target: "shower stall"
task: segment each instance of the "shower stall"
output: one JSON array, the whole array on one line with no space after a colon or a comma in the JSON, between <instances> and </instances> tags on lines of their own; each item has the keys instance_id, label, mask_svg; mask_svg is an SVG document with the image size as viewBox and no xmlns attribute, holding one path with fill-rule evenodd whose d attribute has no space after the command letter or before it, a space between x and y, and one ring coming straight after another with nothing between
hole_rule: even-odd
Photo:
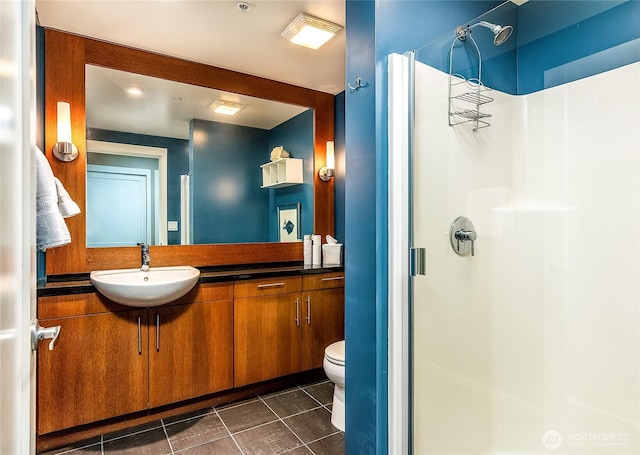
<instances>
[{"instance_id":1,"label":"shower stall","mask_svg":"<svg viewBox=\"0 0 640 455\"><path fill-rule=\"evenodd\" d=\"M531 0L519 6L509 1L417 50L389 57L389 373L390 453L441 454L640 454L640 1L553 1Z\"/></svg>"}]
</instances>

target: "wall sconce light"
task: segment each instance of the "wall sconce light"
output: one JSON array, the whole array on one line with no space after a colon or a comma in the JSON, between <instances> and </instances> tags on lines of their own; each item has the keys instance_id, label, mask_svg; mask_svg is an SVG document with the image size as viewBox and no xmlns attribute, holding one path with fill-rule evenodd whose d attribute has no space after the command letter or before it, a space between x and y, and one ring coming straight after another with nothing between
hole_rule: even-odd
<instances>
[{"instance_id":1,"label":"wall sconce light","mask_svg":"<svg viewBox=\"0 0 640 455\"><path fill-rule=\"evenodd\" d=\"M53 155L61 161L68 162L75 160L78 156L78 148L72 143L71 134L70 104L66 102L57 102L57 142L53 148Z\"/></svg>"},{"instance_id":2,"label":"wall sconce light","mask_svg":"<svg viewBox=\"0 0 640 455\"><path fill-rule=\"evenodd\" d=\"M312 16L302 13L300 13L287 27L281 34L285 38L295 44L313 49L317 49L323 45L337 33L344 28L337 24Z\"/></svg>"},{"instance_id":3,"label":"wall sconce light","mask_svg":"<svg viewBox=\"0 0 640 455\"><path fill-rule=\"evenodd\" d=\"M327 141L326 146L326 166L322 167L318 172L319 178L323 181L328 182L334 175L335 164L334 147L334 141Z\"/></svg>"}]
</instances>

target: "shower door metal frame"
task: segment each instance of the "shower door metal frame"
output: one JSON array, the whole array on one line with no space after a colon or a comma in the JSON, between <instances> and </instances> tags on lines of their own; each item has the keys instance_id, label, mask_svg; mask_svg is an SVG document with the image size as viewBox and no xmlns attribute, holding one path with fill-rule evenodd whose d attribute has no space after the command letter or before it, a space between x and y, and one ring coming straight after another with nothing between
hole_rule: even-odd
<instances>
[{"instance_id":1,"label":"shower door metal frame","mask_svg":"<svg viewBox=\"0 0 640 455\"><path fill-rule=\"evenodd\" d=\"M413 415L412 326L412 304L411 251L415 246L413 242L412 192L411 155L414 125L414 69L415 51L410 51L403 55L390 54L388 65L388 220L388 280L388 366L389 370L388 385L388 428L389 453L404 455L413 453L412 437L413 433Z\"/></svg>"}]
</instances>

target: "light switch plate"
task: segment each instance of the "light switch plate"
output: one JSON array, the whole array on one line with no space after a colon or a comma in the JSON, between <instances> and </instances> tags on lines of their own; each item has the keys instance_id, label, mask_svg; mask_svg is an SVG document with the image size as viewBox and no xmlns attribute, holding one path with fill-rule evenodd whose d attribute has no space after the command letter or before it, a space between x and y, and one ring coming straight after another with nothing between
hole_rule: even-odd
<instances>
[{"instance_id":1,"label":"light switch plate","mask_svg":"<svg viewBox=\"0 0 640 455\"><path fill-rule=\"evenodd\" d=\"M168 231L178 231L178 221L168 221Z\"/></svg>"}]
</instances>

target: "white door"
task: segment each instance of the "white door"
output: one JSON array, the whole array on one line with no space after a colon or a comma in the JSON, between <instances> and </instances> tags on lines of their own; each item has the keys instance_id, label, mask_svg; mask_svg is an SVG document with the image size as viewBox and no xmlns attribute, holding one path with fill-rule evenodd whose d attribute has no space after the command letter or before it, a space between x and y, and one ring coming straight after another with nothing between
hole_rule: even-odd
<instances>
[{"instance_id":1,"label":"white door","mask_svg":"<svg viewBox=\"0 0 640 455\"><path fill-rule=\"evenodd\" d=\"M35 355L31 354L29 332L30 321L35 315L35 215L35 200L32 184L35 180L35 163L33 157L35 106L35 22L34 18L35 6L33 1L4 1L0 2L0 102L0 365L0 453L8 455L34 453L35 449L34 401L35 383Z\"/></svg>"},{"instance_id":2,"label":"white door","mask_svg":"<svg viewBox=\"0 0 640 455\"><path fill-rule=\"evenodd\" d=\"M151 203L151 171L147 169L138 169L97 165L87 165L87 247L134 246L139 243L155 244L151 236L152 228Z\"/></svg>"}]
</instances>

